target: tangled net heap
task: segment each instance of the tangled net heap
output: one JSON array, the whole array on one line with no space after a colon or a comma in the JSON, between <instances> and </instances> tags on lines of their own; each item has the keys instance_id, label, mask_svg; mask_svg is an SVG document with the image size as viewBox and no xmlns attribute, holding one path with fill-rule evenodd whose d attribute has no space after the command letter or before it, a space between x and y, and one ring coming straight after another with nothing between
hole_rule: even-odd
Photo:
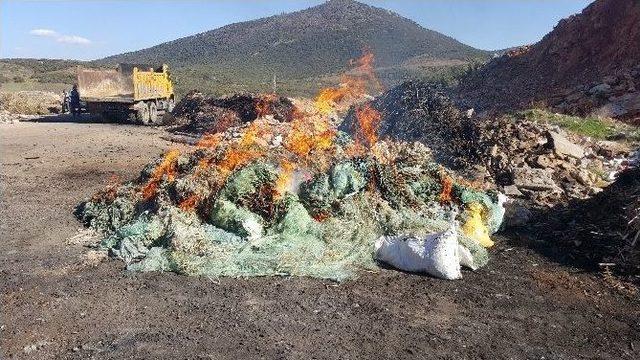
<instances>
[{"instance_id":1,"label":"tangled net heap","mask_svg":"<svg viewBox=\"0 0 640 360\"><path fill-rule=\"evenodd\" d=\"M169 150L162 158L146 167L137 180L124 184L114 184L79 206L77 214L85 224L106 234L100 246L127 263L128 269L140 271L173 271L189 275L238 276L296 275L331 279L339 281L352 277L358 269L373 269L375 265L372 254L375 240L382 235L406 234L419 236L449 229L447 210L453 207L472 210L461 212L461 217L479 217L477 209L481 206L484 221L493 232L499 227L502 215L495 196L477 191L456 180L433 161L431 151L420 143L378 142L377 136L380 114L368 105L356 109L359 130L352 138L338 130L331 114L346 102L362 100L367 83L376 78L372 74L372 56L368 53L355 63L358 67L354 75L345 76L340 86L323 90L316 100L314 111L309 112L294 108L291 120L282 122L266 116L243 125L203 136L192 151ZM462 236L459 241L472 253L475 269L488 261L487 251L475 240Z\"/></svg>"},{"instance_id":2,"label":"tangled net heap","mask_svg":"<svg viewBox=\"0 0 640 360\"><path fill-rule=\"evenodd\" d=\"M326 139L312 130L301 135L295 121L291 123L258 120L243 128L203 138L195 150L183 153L173 149L144 169L138 179L129 183L111 185L78 208L78 216L89 226L106 234L100 246L126 262L130 270L151 271L173 271L185 274L219 276L297 275L342 280L353 276L358 268L372 269L375 265L372 256L373 243L381 235L411 234L420 235L447 229L446 208L473 203L484 204L489 224L500 216L495 213L495 198L454 181L444 169L433 163L429 149L418 143L379 142L369 149L339 135ZM487 263L487 252L473 240L461 237L461 242L473 253L477 267Z\"/></svg>"}]
</instances>

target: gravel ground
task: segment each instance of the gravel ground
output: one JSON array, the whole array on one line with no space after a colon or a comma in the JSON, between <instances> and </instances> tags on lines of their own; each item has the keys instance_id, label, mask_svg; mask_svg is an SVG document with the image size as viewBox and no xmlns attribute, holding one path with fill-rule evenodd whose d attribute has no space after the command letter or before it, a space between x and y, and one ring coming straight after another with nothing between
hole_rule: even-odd
<instances>
[{"instance_id":1,"label":"gravel ground","mask_svg":"<svg viewBox=\"0 0 640 360\"><path fill-rule=\"evenodd\" d=\"M314 359L374 358L511 359L636 359L640 357L640 307L637 301L612 289L602 277L553 263L520 244L518 236L499 236L489 266L477 272L465 272L463 280L450 282L388 270L362 274L357 280L341 284L305 278L214 279L187 277L171 274L132 274L124 271L122 262L91 257L87 246L67 243L81 227L72 214L75 204L105 186L113 175L125 180L136 176L142 166L173 145L159 138L163 130L129 125L76 123L53 117L48 122L0 124L1 183L0 230L1 315L0 358L50 359L101 358L171 358L242 359L255 358Z\"/></svg>"}]
</instances>

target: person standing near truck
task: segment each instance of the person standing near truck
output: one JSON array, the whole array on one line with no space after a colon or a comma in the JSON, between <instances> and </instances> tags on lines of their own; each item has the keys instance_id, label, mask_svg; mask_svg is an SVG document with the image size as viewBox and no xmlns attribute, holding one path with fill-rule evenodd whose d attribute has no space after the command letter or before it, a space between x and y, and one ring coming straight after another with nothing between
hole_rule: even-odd
<instances>
[{"instance_id":1,"label":"person standing near truck","mask_svg":"<svg viewBox=\"0 0 640 360\"><path fill-rule=\"evenodd\" d=\"M69 101L68 94L66 90L63 90L62 95L62 102L61 106L62 108L62 114L64 114L68 112L69 110Z\"/></svg>"},{"instance_id":2,"label":"person standing near truck","mask_svg":"<svg viewBox=\"0 0 640 360\"><path fill-rule=\"evenodd\" d=\"M77 84L74 84L72 89L69 94L69 107L73 117L75 119L80 112L80 96L77 88Z\"/></svg>"}]
</instances>

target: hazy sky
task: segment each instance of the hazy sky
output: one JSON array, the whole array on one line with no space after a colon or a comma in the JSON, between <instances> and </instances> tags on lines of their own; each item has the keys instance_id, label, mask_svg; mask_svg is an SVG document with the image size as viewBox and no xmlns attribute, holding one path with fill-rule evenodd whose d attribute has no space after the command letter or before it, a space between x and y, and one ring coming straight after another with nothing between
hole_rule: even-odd
<instances>
[{"instance_id":1,"label":"hazy sky","mask_svg":"<svg viewBox=\"0 0 640 360\"><path fill-rule=\"evenodd\" d=\"M306 8L324 2L320 0L265 0L169 1L165 0L121 1L36 1L0 0L0 57L31 57L81 59L94 59L123 52L149 47L162 42L213 29L227 24ZM583 0L365 0L366 3L392 10L415 21L425 27L453 37L464 43L481 49L494 50L535 42L552 29L560 19L581 11L591 1Z\"/></svg>"}]
</instances>

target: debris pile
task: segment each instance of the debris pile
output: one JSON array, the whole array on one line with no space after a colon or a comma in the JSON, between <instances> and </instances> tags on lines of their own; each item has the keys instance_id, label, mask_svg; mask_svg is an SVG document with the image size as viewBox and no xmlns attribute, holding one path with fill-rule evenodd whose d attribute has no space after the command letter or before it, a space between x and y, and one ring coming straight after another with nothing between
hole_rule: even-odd
<instances>
[{"instance_id":1,"label":"debris pile","mask_svg":"<svg viewBox=\"0 0 640 360\"><path fill-rule=\"evenodd\" d=\"M37 115L56 114L61 112L62 108L62 100L61 96L52 92L42 91L21 91L12 93L4 92L0 92L0 107L12 114L33 115Z\"/></svg>"},{"instance_id":2,"label":"debris pile","mask_svg":"<svg viewBox=\"0 0 640 360\"><path fill-rule=\"evenodd\" d=\"M294 108L292 101L287 98L271 94L254 94L246 93L217 98L206 96L199 92L191 91L175 107L172 114L181 125L171 130L176 133L183 133L198 137L207 134L222 132L230 128L244 124L265 116L271 116L280 121L292 121Z\"/></svg>"},{"instance_id":3,"label":"debris pile","mask_svg":"<svg viewBox=\"0 0 640 360\"><path fill-rule=\"evenodd\" d=\"M489 120L478 120L473 123L473 137L469 142L474 152L472 158L478 159L504 193L510 197L524 199L538 206L550 206L573 198L582 199L596 194L613 179L611 175L619 169L620 163L616 158L624 157L628 151L625 147L612 142L593 142L581 137L566 133L556 127L524 120L503 117Z\"/></svg>"},{"instance_id":4,"label":"debris pile","mask_svg":"<svg viewBox=\"0 0 640 360\"><path fill-rule=\"evenodd\" d=\"M595 142L579 136L566 133L556 126L508 117L476 117L471 110L466 112L457 108L444 91L429 84L420 82L407 82L382 95L368 105L380 113L377 137L405 141L420 141L432 150L437 161L465 175L488 188L495 187L510 197L538 207L546 207L571 198L585 198L598 192L612 180L611 174L618 170L620 163L617 159L625 156L628 151L625 147L610 141ZM355 109L347 117L339 128L357 138L363 127L358 123L359 110Z\"/></svg>"},{"instance_id":5,"label":"debris pile","mask_svg":"<svg viewBox=\"0 0 640 360\"><path fill-rule=\"evenodd\" d=\"M8 124L14 123L15 119L15 116L13 116L6 110L4 110L0 105L0 123L10 123Z\"/></svg>"},{"instance_id":6,"label":"debris pile","mask_svg":"<svg viewBox=\"0 0 640 360\"><path fill-rule=\"evenodd\" d=\"M443 89L432 84L419 81L409 81L389 90L371 102L369 106L380 114L380 119L378 119L377 136L382 139L386 138L404 141L421 141L433 151L437 161L452 166L456 164L453 155L467 147L462 144L463 136L464 116L445 93ZM345 118L339 128L340 130L356 136L362 129L362 124L358 123L360 108L354 108Z\"/></svg>"}]
</instances>

